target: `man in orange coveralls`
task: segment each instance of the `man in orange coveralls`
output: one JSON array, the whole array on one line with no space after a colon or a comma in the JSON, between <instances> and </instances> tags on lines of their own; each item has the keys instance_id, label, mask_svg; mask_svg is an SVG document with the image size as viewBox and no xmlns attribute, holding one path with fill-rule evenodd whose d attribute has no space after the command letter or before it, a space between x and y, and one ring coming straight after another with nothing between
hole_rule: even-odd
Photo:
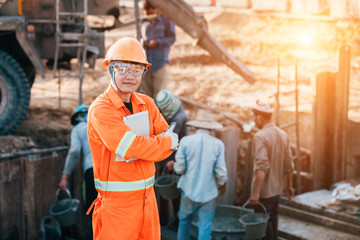
<instances>
[{"instance_id":1,"label":"man in orange coveralls","mask_svg":"<svg viewBox=\"0 0 360 240\"><path fill-rule=\"evenodd\" d=\"M150 65L147 61L146 55L140 43L135 38L122 38L112 45L108 51L103 65L109 68L110 84L104 93L97 97L90 107L88 115L88 137L93 159L94 179L96 188L98 192L98 196L88 211L89 214L94 205L93 220L93 231L94 239L105 240L160 239L160 226L156 200L153 188L155 169L154 162L163 160L171 154L178 144L178 134L173 133L152 99L145 95L135 92L141 82L142 77ZM122 117L148 110L149 122L149 136L136 135L123 121ZM125 161L135 157L135 161Z\"/></svg>"}]
</instances>

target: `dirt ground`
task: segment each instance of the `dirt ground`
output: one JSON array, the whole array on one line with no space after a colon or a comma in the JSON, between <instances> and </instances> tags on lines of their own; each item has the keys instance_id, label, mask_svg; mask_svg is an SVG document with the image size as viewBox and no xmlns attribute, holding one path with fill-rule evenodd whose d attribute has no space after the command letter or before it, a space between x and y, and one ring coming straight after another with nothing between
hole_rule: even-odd
<instances>
[{"instance_id":1,"label":"dirt ground","mask_svg":"<svg viewBox=\"0 0 360 240\"><path fill-rule=\"evenodd\" d=\"M194 40L177 26L177 41L171 49L168 82L167 88L175 94L197 102L206 106L224 111L244 121L250 121L249 110L257 99L275 104L273 95L276 90L275 81L277 77L276 59L280 58L281 91L294 89L293 73L295 60L298 62L298 78L300 82L300 108L301 135L300 142L303 147L310 147L309 137L307 133L311 127L311 114L312 94L311 79L318 72L330 71L336 72L338 64L337 50L341 43L346 42L352 47L352 67L349 117L360 122L360 87L359 22L337 22L325 20L302 19L294 17L276 17L268 13L251 14L247 11L213 8L209 8L202 12L207 21L210 33L233 55L240 60L256 74L258 81L254 84L249 84L225 65L194 44ZM0 153L17 151L32 148L45 148L65 145L69 145L69 135L71 130L70 116L78 101L78 81L73 79L62 79L60 86L58 80L52 78L52 71L48 68L45 80L38 76L31 90L30 108L25 120L12 136L0 137ZM87 69L83 85L83 98L85 104L91 104L96 97L105 90L109 82L105 69L101 65L102 59L98 59L95 69ZM107 48L118 39L124 36L136 37L135 26L129 26L106 32L105 44ZM294 96L281 96L281 124L294 120ZM189 119L195 118L197 108L185 104ZM237 126L234 122L219 115L217 120L227 126ZM126 20L132 17L131 10L123 10L122 18ZM294 143L293 132L289 129L290 137ZM72 63L72 71L76 71L76 64Z\"/></svg>"}]
</instances>

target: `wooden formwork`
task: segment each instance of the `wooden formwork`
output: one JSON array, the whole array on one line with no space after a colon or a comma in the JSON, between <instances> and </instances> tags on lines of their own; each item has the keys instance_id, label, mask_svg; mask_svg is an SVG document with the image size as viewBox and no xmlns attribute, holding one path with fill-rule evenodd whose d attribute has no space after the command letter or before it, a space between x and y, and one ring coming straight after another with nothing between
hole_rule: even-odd
<instances>
[{"instance_id":1,"label":"wooden formwork","mask_svg":"<svg viewBox=\"0 0 360 240\"><path fill-rule=\"evenodd\" d=\"M339 47L339 64L338 73L330 72L320 73L317 75L313 85L314 89L313 114L314 125L312 157L312 172L314 177L313 185L314 189L329 188L334 183L343 180L352 176L347 173L348 160L349 156L349 149L351 137L356 131L349 129L350 124L348 117L349 92L350 70L350 47L344 44Z\"/></svg>"},{"instance_id":2,"label":"wooden formwork","mask_svg":"<svg viewBox=\"0 0 360 240\"><path fill-rule=\"evenodd\" d=\"M0 176L1 180L0 187L1 196L0 197L0 206L1 226L0 231L2 237L6 239L34 239L39 236L40 226L40 218L45 215L49 215L49 210L54 200L54 194L56 190L58 172L57 171L57 155L53 155L47 157L30 159L23 157L0 162ZM48 189L54 189L53 194L49 194Z\"/></svg>"},{"instance_id":3,"label":"wooden formwork","mask_svg":"<svg viewBox=\"0 0 360 240\"><path fill-rule=\"evenodd\" d=\"M217 203L222 204L228 204L232 205L235 203L236 193L237 170L238 152L238 148L239 144L238 140L240 136L240 129L232 127L233 128L227 128L222 130L218 132L216 136L224 143L225 147L225 160L227 169L227 173L228 179L225 194L217 199Z\"/></svg>"},{"instance_id":4,"label":"wooden formwork","mask_svg":"<svg viewBox=\"0 0 360 240\"><path fill-rule=\"evenodd\" d=\"M0 235L2 240L20 239L29 240L38 239L41 235L40 227L41 217L50 215L49 211L56 198L56 192L58 184L64 164L64 158L53 152L49 156L30 155L25 157L21 157L13 159L0 159ZM81 177L80 166L75 170L80 179ZM74 196L81 199L80 190ZM78 227L82 221L77 222ZM79 215L83 213L79 210Z\"/></svg>"}]
</instances>

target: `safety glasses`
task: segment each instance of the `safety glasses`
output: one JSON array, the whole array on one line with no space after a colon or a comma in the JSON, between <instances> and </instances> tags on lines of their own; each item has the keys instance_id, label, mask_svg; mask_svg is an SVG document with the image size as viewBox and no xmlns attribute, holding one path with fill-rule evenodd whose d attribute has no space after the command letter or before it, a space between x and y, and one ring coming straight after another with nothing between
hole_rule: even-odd
<instances>
[{"instance_id":1,"label":"safety glasses","mask_svg":"<svg viewBox=\"0 0 360 240\"><path fill-rule=\"evenodd\" d=\"M113 61L108 65L110 65L116 74L122 75L123 76L131 72L136 78L139 78L143 76L147 71L144 66L140 64L136 64L127 62L117 61Z\"/></svg>"}]
</instances>

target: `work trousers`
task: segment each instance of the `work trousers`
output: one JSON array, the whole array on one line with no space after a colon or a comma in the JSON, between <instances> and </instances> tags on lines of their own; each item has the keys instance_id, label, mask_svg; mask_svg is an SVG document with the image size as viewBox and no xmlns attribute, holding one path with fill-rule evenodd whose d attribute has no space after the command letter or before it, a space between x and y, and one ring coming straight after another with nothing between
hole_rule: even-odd
<instances>
[{"instance_id":1,"label":"work trousers","mask_svg":"<svg viewBox=\"0 0 360 240\"><path fill-rule=\"evenodd\" d=\"M263 204L267 211L270 215L267 226L266 235L262 240L277 240L278 234L278 208L280 199L279 195L269 198L260 198L259 201ZM254 206L249 204L249 208L251 208L255 209L255 212L264 212L263 208L259 205Z\"/></svg>"},{"instance_id":2,"label":"work trousers","mask_svg":"<svg viewBox=\"0 0 360 240\"><path fill-rule=\"evenodd\" d=\"M197 213L198 217L198 240L210 240L211 238L212 227L211 225L215 212L215 203L216 197L208 202L204 203L198 203L194 202L190 199L182 192L180 207L179 214L179 223L177 235L178 240L189 240L191 235L191 222L192 224L194 214Z\"/></svg>"},{"instance_id":3,"label":"work trousers","mask_svg":"<svg viewBox=\"0 0 360 240\"><path fill-rule=\"evenodd\" d=\"M167 68L166 64L156 71L152 71L151 68L149 70L145 75L142 80L142 81L139 92L141 92L153 98L155 98L157 95L161 90L166 88L167 78Z\"/></svg>"},{"instance_id":4,"label":"work trousers","mask_svg":"<svg viewBox=\"0 0 360 240\"><path fill-rule=\"evenodd\" d=\"M169 228L177 229L178 225L178 219L177 214L179 210L180 204L180 196L177 198L171 200L167 200L161 197L161 196L159 192L155 187L155 191L158 208L160 220L160 224L161 226L165 226ZM156 167L156 172L155 177L156 179L162 175L162 174L166 174L167 175L171 173L168 171L166 166L161 166L159 161L155 163Z\"/></svg>"},{"instance_id":5,"label":"work trousers","mask_svg":"<svg viewBox=\"0 0 360 240\"><path fill-rule=\"evenodd\" d=\"M159 216L157 210L157 206L153 187L143 190L124 192L107 192L108 197L103 197L99 195L94 204L93 221L93 228L94 240L160 240L160 231Z\"/></svg>"}]
</instances>

